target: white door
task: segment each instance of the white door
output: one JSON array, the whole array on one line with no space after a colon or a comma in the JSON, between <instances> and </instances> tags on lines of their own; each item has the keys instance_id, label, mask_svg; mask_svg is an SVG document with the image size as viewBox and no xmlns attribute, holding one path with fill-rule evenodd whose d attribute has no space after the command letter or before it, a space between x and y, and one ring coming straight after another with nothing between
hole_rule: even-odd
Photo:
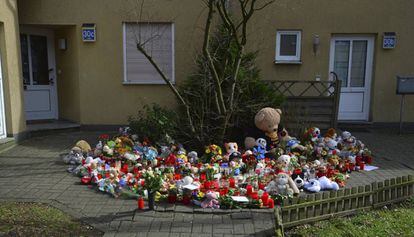
<instances>
[{"instance_id":1,"label":"white door","mask_svg":"<svg viewBox=\"0 0 414 237\"><path fill-rule=\"evenodd\" d=\"M54 40L53 31L48 29L25 27L21 27L20 32L21 53L23 73L24 96L26 119L29 120L52 119L58 119L57 102L56 75L55 63Z\"/></svg>"},{"instance_id":2,"label":"white door","mask_svg":"<svg viewBox=\"0 0 414 237\"><path fill-rule=\"evenodd\" d=\"M371 82L372 78L374 45L374 37L348 36L346 37L333 37L331 41L330 64L330 71L334 71L342 82L339 109L338 120L368 121L369 119Z\"/></svg>"},{"instance_id":3,"label":"white door","mask_svg":"<svg viewBox=\"0 0 414 237\"><path fill-rule=\"evenodd\" d=\"M0 139L2 139L6 137L7 135L6 131L5 114L4 99L3 80L2 67L1 52L0 55Z\"/></svg>"}]
</instances>

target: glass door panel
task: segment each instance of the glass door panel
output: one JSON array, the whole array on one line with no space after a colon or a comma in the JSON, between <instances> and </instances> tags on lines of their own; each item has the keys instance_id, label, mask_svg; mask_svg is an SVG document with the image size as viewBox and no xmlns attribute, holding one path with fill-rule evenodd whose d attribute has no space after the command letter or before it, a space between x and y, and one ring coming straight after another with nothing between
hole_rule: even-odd
<instances>
[{"instance_id":1,"label":"glass door panel","mask_svg":"<svg viewBox=\"0 0 414 237\"><path fill-rule=\"evenodd\" d=\"M354 40L352 43L352 59L351 70L350 87L364 87L365 85L366 68L367 54L367 49L368 41L364 40Z\"/></svg>"},{"instance_id":2,"label":"glass door panel","mask_svg":"<svg viewBox=\"0 0 414 237\"><path fill-rule=\"evenodd\" d=\"M334 70L337 74L340 80L342 80L342 87L347 87L348 83L349 60L350 46L350 41L335 41L335 45Z\"/></svg>"},{"instance_id":3,"label":"glass door panel","mask_svg":"<svg viewBox=\"0 0 414 237\"><path fill-rule=\"evenodd\" d=\"M23 84L26 85L30 85L30 65L29 56L28 41L28 37L26 34L22 34L20 35L21 55L22 64L23 78Z\"/></svg>"},{"instance_id":4,"label":"glass door panel","mask_svg":"<svg viewBox=\"0 0 414 237\"><path fill-rule=\"evenodd\" d=\"M32 70L32 74L33 78L32 79L33 85L49 85L49 75L48 58L47 37L45 36L30 35L30 48L31 56Z\"/></svg>"}]
</instances>

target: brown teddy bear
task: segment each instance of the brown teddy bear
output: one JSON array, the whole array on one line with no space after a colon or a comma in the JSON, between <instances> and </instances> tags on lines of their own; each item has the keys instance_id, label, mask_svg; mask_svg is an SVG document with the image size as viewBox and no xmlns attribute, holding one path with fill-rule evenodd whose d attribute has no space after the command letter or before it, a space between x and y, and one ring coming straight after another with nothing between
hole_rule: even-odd
<instances>
[{"instance_id":1,"label":"brown teddy bear","mask_svg":"<svg viewBox=\"0 0 414 237\"><path fill-rule=\"evenodd\" d=\"M276 109L268 107L262 109L256 114L255 119L255 123L256 127L264 132L265 132L266 136L270 138L273 144L277 144L278 142L278 130L282 112L280 109Z\"/></svg>"}]
</instances>

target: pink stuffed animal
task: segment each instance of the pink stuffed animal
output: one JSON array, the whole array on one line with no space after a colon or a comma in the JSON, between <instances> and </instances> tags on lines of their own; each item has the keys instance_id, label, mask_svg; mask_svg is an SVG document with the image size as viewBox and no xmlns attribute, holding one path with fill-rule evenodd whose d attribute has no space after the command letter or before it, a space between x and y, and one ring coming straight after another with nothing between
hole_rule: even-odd
<instances>
[{"instance_id":1,"label":"pink stuffed animal","mask_svg":"<svg viewBox=\"0 0 414 237\"><path fill-rule=\"evenodd\" d=\"M201 203L201 207L204 208L208 208L219 209L220 207L218 199L217 201L217 196L215 192L211 191L208 191L205 196L207 198Z\"/></svg>"}]
</instances>

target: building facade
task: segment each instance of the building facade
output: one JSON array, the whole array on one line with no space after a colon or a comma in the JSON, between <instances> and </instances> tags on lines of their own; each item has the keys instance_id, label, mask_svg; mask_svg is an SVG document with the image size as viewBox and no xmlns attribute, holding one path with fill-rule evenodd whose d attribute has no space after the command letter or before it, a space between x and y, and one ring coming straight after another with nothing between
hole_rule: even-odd
<instances>
[{"instance_id":1,"label":"building facade","mask_svg":"<svg viewBox=\"0 0 414 237\"><path fill-rule=\"evenodd\" d=\"M152 42L148 49L170 79L178 83L193 73L195 65L194 61L202 46L204 24L207 11L202 1L186 0L157 0L147 1L143 8L135 1L121 0L5 0L0 2L0 48L2 84L2 116L3 136L15 136L26 131L26 120L65 119L84 125L114 125L123 124L145 104L156 103L166 106L175 106L175 98L156 72L136 49L136 43L151 38ZM400 96L396 94L396 76L414 76L413 62L414 46L411 42L414 37L414 4L409 0L371 0L367 1L315 0L280 0L254 15L248 31L249 49L259 52L257 61L265 80L328 80L331 70L337 73L343 84L340 103L339 120L362 123L395 123L399 121ZM414 122L414 99L408 96L405 107L404 122Z\"/></svg>"}]
</instances>

